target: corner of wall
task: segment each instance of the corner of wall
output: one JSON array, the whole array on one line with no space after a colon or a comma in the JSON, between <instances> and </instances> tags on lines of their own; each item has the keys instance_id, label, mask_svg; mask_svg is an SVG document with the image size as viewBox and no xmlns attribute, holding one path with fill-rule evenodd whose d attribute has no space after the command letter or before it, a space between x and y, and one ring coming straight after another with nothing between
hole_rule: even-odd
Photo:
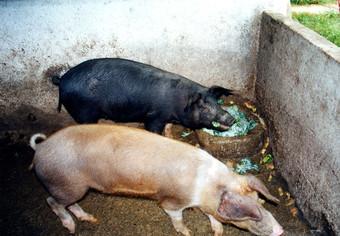
<instances>
[{"instance_id":1,"label":"corner of wall","mask_svg":"<svg viewBox=\"0 0 340 236\"><path fill-rule=\"evenodd\" d=\"M287 182L291 191L296 198L298 205L311 225L330 233L340 234L339 220L340 216L338 208L340 204L340 187L339 183L340 175L340 164L339 160L340 146L339 134L340 130L340 95L339 91L340 85L340 48L325 39L302 25L281 14L270 12L264 12L262 18L257 64L257 71L255 87L255 94L269 122L269 127L272 137L275 160L281 173Z\"/></svg>"}]
</instances>

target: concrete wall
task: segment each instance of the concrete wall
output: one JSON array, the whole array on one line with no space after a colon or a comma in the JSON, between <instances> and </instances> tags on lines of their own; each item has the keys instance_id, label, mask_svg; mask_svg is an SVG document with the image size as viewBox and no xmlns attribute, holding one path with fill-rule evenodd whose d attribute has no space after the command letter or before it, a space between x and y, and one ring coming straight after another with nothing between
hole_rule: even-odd
<instances>
[{"instance_id":1,"label":"concrete wall","mask_svg":"<svg viewBox=\"0 0 340 236\"><path fill-rule=\"evenodd\" d=\"M69 68L87 59L99 57L118 57L127 58L150 64L182 75L208 86L216 84L238 90L249 91L251 97L256 86L256 95L269 121L276 161L307 219L315 226L325 225L338 233L340 229L339 224L340 189L339 184L340 123L339 65L340 57L339 48L295 22L276 14L264 14L260 38L260 17L264 9L286 14L289 10L289 1L275 0L206 1L202 0L171 0L148 1L144 0L86 1L58 1L0 1L0 8L0 130L5 131L33 132L57 129L73 122L69 115L64 111L59 115L56 111L58 95L57 87L53 86L50 80L51 75L64 73Z\"/></svg>"},{"instance_id":2,"label":"concrete wall","mask_svg":"<svg viewBox=\"0 0 340 236\"><path fill-rule=\"evenodd\" d=\"M274 150L275 160L282 174L288 183L290 190L297 199L297 203L312 226L322 228L331 235L331 231L340 236L340 181L340 48L336 46L314 32L280 14L265 13L263 14L257 65L258 69L256 84L256 95L266 117L269 122Z\"/></svg>"},{"instance_id":3,"label":"concrete wall","mask_svg":"<svg viewBox=\"0 0 340 236\"><path fill-rule=\"evenodd\" d=\"M194 0L152 0L78 1L59 0L61 1L28 0L24 1L0 1L0 111L0 126L4 129L44 129L52 126L56 129L72 122L66 113L57 114L56 110L58 96L57 87L52 85L49 77L54 74L62 74L68 69L87 59L102 57L118 57L136 60L182 75L208 86L215 84L238 90L250 91L250 97L254 89L254 77L258 44L260 16L263 10L273 10L285 14L289 9L289 0L216 1Z\"/></svg>"}]
</instances>

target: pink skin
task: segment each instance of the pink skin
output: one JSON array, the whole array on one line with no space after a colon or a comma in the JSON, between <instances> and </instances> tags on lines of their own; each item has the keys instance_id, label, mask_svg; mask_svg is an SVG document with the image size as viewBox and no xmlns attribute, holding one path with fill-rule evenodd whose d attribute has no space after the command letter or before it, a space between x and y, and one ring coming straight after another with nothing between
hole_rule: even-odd
<instances>
[{"instance_id":1,"label":"pink skin","mask_svg":"<svg viewBox=\"0 0 340 236\"><path fill-rule=\"evenodd\" d=\"M278 236L282 235L284 231L282 227L280 225L276 225L273 227L273 231L271 235L272 236Z\"/></svg>"},{"instance_id":2,"label":"pink skin","mask_svg":"<svg viewBox=\"0 0 340 236\"><path fill-rule=\"evenodd\" d=\"M31 147L36 151L33 162L36 173L51 195L46 201L52 210L60 219L64 227L68 229L70 233L75 233L75 224L69 212L73 213L80 221L97 222L95 217L81 209L77 202L83 198L87 191L91 188L107 194L115 194L144 197L156 200L170 217L176 230L186 236L190 235L190 231L183 222L182 211L190 207L197 207L208 216L215 236L223 236L223 230L222 223L230 223L247 230L257 235L278 236L282 234L283 230L272 214L263 207L258 201L258 192L272 202L279 203L278 199L271 195L262 182L252 175L240 175L230 170L227 166L204 151L188 144L171 139L139 129L106 124L92 124L71 126L59 131L47 138L41 134L33 135L30 141ZM47 139L42 142L36 144L36 138Z\"/></svg>"},{"instance_id":3,"label":"pink skin","mask_svg":"<svg viewBox=\"0 0 340 236\"><path fill-rule=\"evenodd\" d=\"M227 130L231 127L221 124L220 124L220 127L225 130Z\"/></svg>"}]
</instances>

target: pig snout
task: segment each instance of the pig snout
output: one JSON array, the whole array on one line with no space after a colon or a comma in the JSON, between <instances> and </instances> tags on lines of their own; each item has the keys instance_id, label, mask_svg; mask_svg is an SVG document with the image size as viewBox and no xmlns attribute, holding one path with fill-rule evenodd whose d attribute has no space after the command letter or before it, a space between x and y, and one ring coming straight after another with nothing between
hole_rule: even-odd
<instances>
[{"instance_id":1,"label":"pig snout","mask_svg":"<svg viewBox=\"0 0 340 236\"><path fill-rule=\"evenodd\" d=\"M228 113L229 114L225 114L222 118L221 128L227 130L228 130L231 125L236 121L234 117L233 117ZM224 125L225 124L227 125Z\"/></svg>"},{"instance_id":2,"label":"pig snout","mask_svg":"<svg viewBox=\"0 0 340 236\"><path fill-rule=\"evenodd\" d=\"M282 235L284 231L282 227L281 226L277 224L277 225L274 226L272 230L272 234L269 236L278 236Z\"/></svg>"},{"instance_id":3,"label":"pig snout","mask_svg":"<svg viewBox=\"0 0 340 236\"><path fill-rule=\"evenodd\" d=\"M234 117L233 117L228 113L224 114L218 121L219 125L218 127L215 127L213 128L219 131L225 131L229 129L232 124L236 121Z\"/></svg>"}]
</instances>

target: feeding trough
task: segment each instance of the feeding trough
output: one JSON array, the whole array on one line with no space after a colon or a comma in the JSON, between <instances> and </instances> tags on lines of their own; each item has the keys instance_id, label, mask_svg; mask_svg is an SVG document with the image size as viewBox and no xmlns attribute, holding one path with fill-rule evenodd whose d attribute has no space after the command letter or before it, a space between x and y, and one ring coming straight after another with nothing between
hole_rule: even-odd
<instances>
[{"instance_id":1,"label":"feeding trough","mask_svg":"<svg viewBox=\"0 0 340 236\"><path fill-rule=\"evenodd\" d=\"M222 161L233 160L239 160L245 157L251 156L257 153L262 149L266 135L266 127L264 123L260 117L255 113L239 105L239 110L244 112L247 120L253 120L258 123L254 128L249 131L246 135L233 137L217 137L202 130L203 129L195 131L198 142L202 148L208 152L215 157Z\"/></svg>"}]
</instances>

